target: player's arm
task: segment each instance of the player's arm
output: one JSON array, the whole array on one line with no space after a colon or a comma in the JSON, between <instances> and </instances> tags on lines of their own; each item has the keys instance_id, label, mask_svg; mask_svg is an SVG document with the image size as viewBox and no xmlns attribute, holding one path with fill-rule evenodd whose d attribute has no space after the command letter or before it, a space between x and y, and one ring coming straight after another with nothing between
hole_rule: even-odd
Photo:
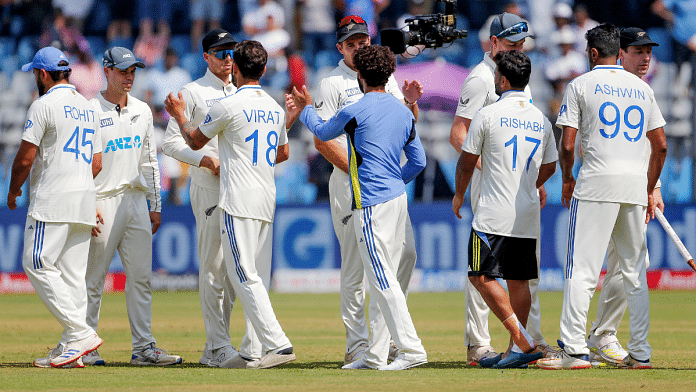
<instances>
[{"instance_id":1,"label":"player's arm","mask_svg":"<svg viewBox=\"0 0 696 392\"><path fill-rule=\"evenodd\" d=\"M312 98L305 85L300 92L297 88L293 87L292 105L288 106L288 110L294 112L301 110L300 119L319 140L324 141L332 140L344 132L344 127L352 117L348 112L351 106L346 107L326 122L321 119L312 105Z\"/></svg>"},{"instance_id":2,"label":"player's arm","mask_svg":"<svg viewBox=\"0 0 696 392\"><path fill-rule=\"evenodd\" d=\"M562 136L559 147L559 162L561 167L563 187L562 190L562 205L569 208L575 184L575 179L572 172L574 161L575 142L578 129L568 126L563 126Z\"/></svg>"},{"instance_id":3,"label":"player's arm","mask_svg":"<svg viewBox=\"0 0 696 392\"><path fill-rule=\"evenodd\" d=\"M416 121L418 121L419 111L418 103L417 102L423 94L423 89L421 84L416 80L409 82L408 80L404 80L404 84L402 88L402 92L404 97L402 100L411 111L413 114Z\"/></svg>"},{"instance_id":4,"label":"player's arm","mask_svg":"<svg viewBox=\"0 0 696 392\"><path fill-rule=\"evenodd\" d=\"M100 152L93 154L92 161L92 168L93 178L95 178L99 174L102 169L102 154L103 153Z\"/></svg>"},{"instance_id":5,"label":"player's arm","mask_svg":"<svg viewBox=\"0 0 696 392\"><path fill-rule=\"evenodd\" d=\"M459 212L463 204L466 191L477 163L479 160L480 156L465 151L461 153L456 166L455 183L455 194L453 200L453 210L456 216L460 219L462 218Z\"/></svg>"},{"instance_id":6,"label":"player's arm","mask_svg":"<svg viewBox=\"0 0 696 392\"><path fill-rule=\"evenodd\" d=\"M485 82L479 77L471 77L466 80L461 89L459 102L456 110L455 115L450 133L450 143L457 152L461 154L463 144L469 129L472 120L477 111L482 108L485 104L487 96L487 87Z\"/></svg>"},{"instance_id":7,"label":"player's arm","mask_svg":"<svg viewBox=\"0 0 696 392\"><path fill-rule=\"evenodd\" d=\"M185 103L180 91L177 99L172 92L168 95L165 101L165 108L170 115L175 119L180 129L180 132L187 145L193 150L199 150L209 142L211 138L208 137L202 133L198 127L194 127L188 120L185 115Z\"/></svg>"},{"instance_id":8,"label":"player's arm","mask_svg":"<svg viewBox=\"0 0 696 392\"><path fill-rule=\"evenodd\" d=\"M415 118L412 123L411 132L406 144L403 149L407 160L406 164L402 168L402 179L406 184L412 181L426 166L426 155L420 139L417 133L415 125Z\"/></svg>"},{"instance_id":9,"label":"player's arm","mask_svg":"<svg viewBox=\"0 0 696 392\"><path fill-rule=\"evenodd\" d=\"M556 161L540 165L538 177L536 183L536 187L539 188L540 194L544 184L555 172L556 168ZM544 202L545 205L545 199Z\"/></svg>"},{"instance_id":10,"label":"player's arm","mask_svg":"<svg viewBox=\"0 0 696 392\"><path fill-rule=\"evenodd\" d=\"M469 128L471 123L471 119L462 117L455 115L451 129L450 133L449 142L457 152L461 154L462 150L462 146L467 134Z\"/></svg>"},{"instance_id":11,"label":"player's arm","mask_svg":"<svg viewBox=\"0 0 696 392\"><path fill-rule=\"evenodd\" d=\"M13 210L17 207L16 202L16 198L22 195L21 187L29 176L38 148L38 146L23 139L20 146L13 163L7 202L8 207Z\"/></svg>"},{"instance_id":12,"label":"player's arm","mask_svg":"<svg viewBox=\"0 0 696 392\"><path fill-rule=\"evenodd\" d=\"M662 170L667 152L667 144L663 126L645 133L650 142L652 150L650 157L648 171L648 182L647 191L651 202L648 206L648 213L650 217L654 218L654 210L656 206L653 194L654 189Z\"/></svg>"},{"instance_id":13,"label":"player's arm","mask_svg":"<svg viewBox=\"0 0 696 392\"><path fill-rule=\"evenodd\" d=\"M150 210L149 214L152 225L152 234L156 232L161 222L161 210L162 206L161 199L161 193L160 176L156 145L154 138L154 130L151 117L150 119L148 129L144 138L140 165L144 177L148 188L147 197L150 202Z\"/></svg>"}]
</instances>

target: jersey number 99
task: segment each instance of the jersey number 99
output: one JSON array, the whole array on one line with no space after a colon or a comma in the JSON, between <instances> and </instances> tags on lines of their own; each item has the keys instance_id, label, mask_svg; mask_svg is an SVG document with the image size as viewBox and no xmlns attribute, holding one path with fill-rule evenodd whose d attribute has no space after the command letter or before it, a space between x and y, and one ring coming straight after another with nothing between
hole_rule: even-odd
<instances>
[{"instance_id":1,"label":"jersey number 99","mask_svg":"<svg viewBox=\"0 0 696 392\"><path fill-rule=\"evenodd\" d=\"M67 143L64 145L63 150L64 152L73 153L75 154L75 160L79 161L80 155L87 164L91 164L92 160L93 150L93 146L91 138L88 141L87 134L91 134L94 135L95 131L92 129L83 128L82 133L82 140L80 144L80 128L81 127L77 126L71 136ZM86 147L89 146L89 154L86 155L85 153L80 151L80 147Z\"/></svg>"},{"instance_id":2,"label":"jersey number 99","mask_svg":"<svg viewBox=\"0 0 696 392\"><path fill-rule=\"evenodd\" d=\"M600 128L600 134L607 139L611 139L617 136L621 127L621 121L622 117L619 108L613 102L605 102L600 106L599 113L599 119L606 127L614 127L613 131L610 135L605 128ZM639 140L643 133L645 116L642 108L636 105L631 105L623 112L623 121L626 127L632 130L639 130L635 137L631 137L627 131L623 132L624 137L630 142L635 142ZM639 114L639 120L633 124L630 120L630 114L635 111ZM613 119L611 120L607 120L607 116Z\"/></svg>"}]
</instances>

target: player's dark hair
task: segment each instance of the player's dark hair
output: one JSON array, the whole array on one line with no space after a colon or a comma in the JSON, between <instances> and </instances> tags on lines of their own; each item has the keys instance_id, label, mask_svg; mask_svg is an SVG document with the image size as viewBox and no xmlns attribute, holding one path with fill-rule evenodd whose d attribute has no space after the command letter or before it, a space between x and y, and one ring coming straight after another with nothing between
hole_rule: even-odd
<instances>
[{"instance_id":1,"label":"player's dark hair","mask_svg":"<svg viewBox=\"0 0 696 392\"><path fill-rule=\"evenodd\" d=\"M527 55L520 51L513 50L511 51L500 51L495 55L494 60L497 66L498 72L508 80L512 88L523 90L527 85L529 81L531 73L531 61Z\"/></svg>"},{"instance_id":2,"label":"player's dark hair","mask_svg":"<svg viewBox=\"0 0 696 392\"><path fill-rule=\"evenodd\" d=\"M239 69L241 74L246 78L254 80L259 80L263 74L267 63L268 56L266 51L258 41L245 40L238 43L235 48L233 54L233 60Z\"/></svg>"},{"instance_id":3,"label":"player's dark hair","mask_svg":"<svg viewBox=\"0 0 696 392\"><path fill-rule=\"evenodd\" d=\"M368 86L373 87L385 86L389 78L395 70L396 66L396 57L389 48L377 45L369 45L362 47L355 52L353 58L354 65Z\"/></svg>"},{"instance_id":4,"label":"player's dark hair","mask_svg":"<svg viewBox=\"0 0 696 392\"><path fill-rule=\"evenodd\" d=\"M68 81L71 73L71 69L67 69L69 70L61 71L46 71L50 76L54 83L63 80ZM70 64L66 61L62 60L58 63L58 66L67 66Z\"/></svg>"},{"instance_id":5,"label":"player's dark hair","mask_svg":"<svg viewBox=\"0 0 696 392\"><path fill-rule=\"evenodd\" d=\"M618 57L620 46L620 31L618 27L608 23L604 23L588 31L585 36L588 48L593 48L597 50L601 58Z\"/></svg>"}]
</instances>

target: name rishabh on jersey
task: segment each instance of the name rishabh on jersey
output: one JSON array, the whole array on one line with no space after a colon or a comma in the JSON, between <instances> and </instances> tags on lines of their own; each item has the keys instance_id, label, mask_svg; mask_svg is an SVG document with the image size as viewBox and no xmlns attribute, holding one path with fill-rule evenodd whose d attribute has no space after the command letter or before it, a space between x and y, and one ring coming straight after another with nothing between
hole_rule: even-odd
<instances>
[{"instance_id":1,"label":"name rishabh on jersey","mask_svg":"<svg viewBox=\"0 0 696 392\"><path fill-rule=\"evenodd\" d=\"M272 222L275 210L275 185L274 170L278 147L288 143L285 125L285 111L258 85L246 85L237 90L233 95L220 100L212 106L205 119L199 128L204 135L210 138L217 136L220 156L220 207L230 215L237 217L255 219Z\"/></svg>"},{"instance_id":2,"label":"name rishabh on jersey","mask_svg":"<svg viewBox=\"0 0 696 392\"><path fill-rule=\"evenodd\" d=\"M22 139L37 146L38 150L30 175L30 202L28 215L36 220L45 222L80 223L94 226L95 196L95 189L92 172L92 164L93 154L102 152L102 146L96 112L85 98L76 91L74 86L67 84L58 84L50 89L30 106Z\"/></svg>"},{"instance_id":3,"label":"name rishabh on jersey","mask_svg":"<svg viewBox=\"0 0 696 392\"><path fill-rule=\"evenodd\" d=\"M647 205L647 170L649 162L649 143L646 133L665 125L665 121L656 102L653 91L649 85L636 76L624 70L620 65L597 66L591 71L575 79L568 85L556 124L561 127L566 126L578 129L582 151L582 162L575 187L573 197L580 200L614 202Z\"/></svg>"}]
</instances>

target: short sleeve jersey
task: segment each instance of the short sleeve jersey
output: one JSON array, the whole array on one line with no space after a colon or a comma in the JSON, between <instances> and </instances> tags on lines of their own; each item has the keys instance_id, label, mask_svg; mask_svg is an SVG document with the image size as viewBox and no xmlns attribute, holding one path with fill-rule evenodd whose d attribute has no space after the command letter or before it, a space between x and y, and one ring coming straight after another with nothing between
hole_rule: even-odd
<instances>
[{"instance_id":1,"label":"short sleeve jersey","mask_svg":"<svg viewBox=\"0 0 696 392\"><path fill-rule=\"evenodd\" d=\"M96 196L92 170L93 154L101 152L102 148L96 112L87 100L77 92L74 86L67 84L58 84L50 89L30 106L22 139L37 146L38 150L30 174L30 201L28 215L40 222L79 223L95 226Z\"/></svg>"},{"instance_id":2,"label":"short sleeve jersey","mask_svg":"<svg viewBox=\"0 0 696 392\"><path fill-rule=\"evenodd\" d=\"M217 135L220 155L220 198L219 207L231 215L243 218L249 218L272 222L275 210L275 188L274 169L278 146L288 144L285 123L285 112L259 85L244 85L235 94L220 100L213 105L205 119L199 128L204 135L211 138Z\"/></svg>"},{"instance_id":3,"label":"short sleeve jersey","mask_svg":"<svg viewBox=\"0 0 696 392\"><path fill-rule=\"evenodd\" d=\"M338 66L325 78L321 80L319 92L314 100L314 106L319 116L326 122L339 111L344 106L357 102L364 95L360 89L357 77L357 72L353 70L345 64L344 60L340 60ZM393 75L391 75L388 80L386 87L386 91L401 101L404 97ZM347 142L345 134L334 139L345 149L347 149Z\"/></svg>"},{"instance_id":4,"label":"short sleeve jersey","mask_svg":"<svg viewBox=\"0 0 696 392\"><path fill-rule=\"evenodd\" d=\"M510 90L502 95L499 101L483 108L475 114L463 146L463 151L482 156L482 173L480 199L472 224L473 229L486 233L523 238L537 238L540 222L540 206L536 184L540 165L557 161L558 157L551 124L538 108L531 104L525 92Z\"/></svg>"},{"instance_id":5,"label":"short sleeve jersey","mask_svg":"<svg viewBox=\"0 0 696 392\"><path fill-rule=\"evenodd\" d=\"M161 212L160 177L154 133L152 112L148 105L129 94L127 100L127 105L117 110L116 105L106 100L100 92L96 97L90 101L98 117L104 149L102 156L102 170L94 180L99 200L115 196L129 189L139 190L145 192L150 203L150 211Z\"/></svg>"},{"instance_id":6,"label":"short sleeve jersey","mask_svg":"<svg viewBox=\"0 0 696 392\"><path fill-rule=\"evenodd\" d=\"M478 110L497 101L500 97L495 93L494 74L496 64L490 56L490 52L486 52L481 62L470 72L461 88L460 98L458 104L455 114L460 117L468 119L472 119ZM531 91L527 85L525 91L531 103Z\"/></svg>"},{"instance_id":7,"label":"short sleeve jersey","mask_svg":"<svg viewBox=\"0 0 696 392\"><path fill-rule=\"evenodd\" d=\"M659 109L652 89L643 81L620 66L612 66L597 66L591 71L573 80L567 87L556 124L560 127L566 126L578 129L582 151L582 162L575 187L573 197L582 200L626 203L647 205L647 170L649 162L649 142L645 134L666 124Z\"/></svg>"}]
</instances>

